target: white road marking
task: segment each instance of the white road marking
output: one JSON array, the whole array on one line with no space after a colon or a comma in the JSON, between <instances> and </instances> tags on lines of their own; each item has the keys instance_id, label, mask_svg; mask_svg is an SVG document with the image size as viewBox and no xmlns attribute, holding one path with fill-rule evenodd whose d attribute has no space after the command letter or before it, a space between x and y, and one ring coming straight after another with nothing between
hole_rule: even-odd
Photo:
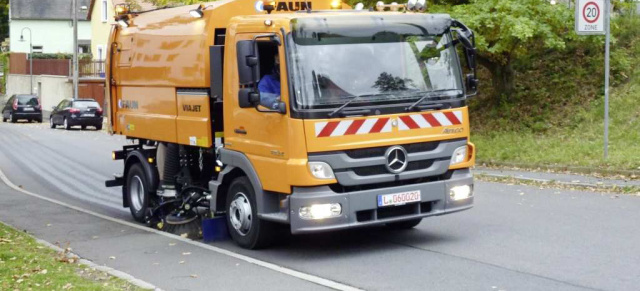
<instances>
[{"instance_id":1,"label":"white road marking","mask_svg":"<svg viewBox=\"0 0 640 291\"><path fill-rule=\"evenodd\" d=\"M206 244L154 229L115 218L88 210L72 205L22 189L11 182L0 168L0 179L8 186L14 190L29 196L43 200L90 215L140 230L149 232L160 235L221 254L274 271L293 277L336 290L351 291L356 291L363 290L351 286L313 275L291 269L271 263L240 254L224 249Z\"/></svg>"}]
</instances>

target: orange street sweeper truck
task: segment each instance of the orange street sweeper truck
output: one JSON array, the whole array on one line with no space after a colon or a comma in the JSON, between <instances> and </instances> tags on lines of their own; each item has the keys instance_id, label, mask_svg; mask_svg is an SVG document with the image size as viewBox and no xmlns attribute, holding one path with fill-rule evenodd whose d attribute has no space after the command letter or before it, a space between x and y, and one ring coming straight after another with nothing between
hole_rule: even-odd
<instances>
[{"instance_id":1,"label":"orange street sweeper truck","mask_svg":"<svg viewBox=\"0 0 640 291\"><path fill-rule=\"evenodd\" d=\"M414 228L423 218L466 210L473 206L473 179L470 169L475 163L475 146L471 143L467 99L477 91L474 39L471 29L448 15L424 13L424 1L385 5L381 2L369 10L325 0L276 2L248 0L225 0L137 13L120 6L110 37L106 76L111 134L125 135L132 143L112 153L114 159L123 161L123 171L105 184L110 187L122 186L123 207L129 207L134 219L176 233L197 233L202 218L224 216L231 238L246 249L266 246L282 227L294 234L321 232L378 225L399 229Z\"/></svg>"}]
</instances>

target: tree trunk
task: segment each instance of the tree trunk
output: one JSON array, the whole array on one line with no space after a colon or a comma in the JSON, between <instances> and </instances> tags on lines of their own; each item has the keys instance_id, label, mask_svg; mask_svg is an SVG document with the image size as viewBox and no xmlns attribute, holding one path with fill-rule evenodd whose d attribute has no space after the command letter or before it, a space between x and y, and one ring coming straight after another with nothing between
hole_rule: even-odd
<instances>
[{"instance_id":1,"label":"tree trunk","mask_svg":"<svg viewBox=\"0 0 640 291\"><path fill-rule=\"evenodd\" d=\"M496 96L494 96L496 101L499 102L500 98L496 97L505 96L508 98L514 93L515 87L514 79L515 77L515 72L510 61L505 64L496 63L488 59L478 55L478 63L482 66L488 69L491 74L492 80L492 85Z\"/></svg>"}]
</instances>

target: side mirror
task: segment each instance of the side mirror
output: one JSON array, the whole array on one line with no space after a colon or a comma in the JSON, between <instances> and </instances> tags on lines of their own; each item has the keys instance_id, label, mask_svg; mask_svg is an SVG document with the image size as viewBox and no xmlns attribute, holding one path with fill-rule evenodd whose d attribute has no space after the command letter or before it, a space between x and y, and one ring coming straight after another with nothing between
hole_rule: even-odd
<instances>
[{"instance_id":1,"label":"side mirror","mask_svg":"<svg viewBox=\"0 0 640 291\"><path fill-rule=\"evenodd\" d=\"M259 92L255 92L253 88L244 88L239 90L239 94L238 98L239 102L239 107L242 108L251 108L256 106L260 101L260 97Z\"/></svg>"},{"instance_id":2,"label":"side mirror","mask_svg":"<svg viewBox=\"0 0 640 291\"><path fill-rule=\"evenodd\" d=\"M278 113L283 114L283 115L286 114L287 110L286 105L287 104L281 101L278 104L277 109Z\"/></svg>"},{"instance_id":3,"label":"side mirror","mask_svg":"<svg viewBox=\"0 0 640 291\"><path fill-rule=\"evenodd\" d=\"M466 82L467 86L470 91L477 92L479 83L478 79L476 78L474 74L467 74L466 77ZM475 95L475 92L474 94L471 95Z\"/></svg>"},{"instance_id":4,"label":"side mirror","mask_svg":"<svg viewBox=\"0 0 640 291\"><path fill-rule=\"evenodd\" d=\"M236 47L237 51L238 72L239 76L239 81L240 85L254 85L258 83L260 74L259 65L260 62L256 47L256 42L252 40L244 40L238 42Z\"/></svg>"},{"instance_id":5,"label":"side mirror","mask_svg":"<svg viewBox=\"0 0 640 291\"><path fill-rule=\"evenodd\" d=\"M52 110L55 111L57 107L58 106L52 106Z\"/></svg>"}]
</instances>

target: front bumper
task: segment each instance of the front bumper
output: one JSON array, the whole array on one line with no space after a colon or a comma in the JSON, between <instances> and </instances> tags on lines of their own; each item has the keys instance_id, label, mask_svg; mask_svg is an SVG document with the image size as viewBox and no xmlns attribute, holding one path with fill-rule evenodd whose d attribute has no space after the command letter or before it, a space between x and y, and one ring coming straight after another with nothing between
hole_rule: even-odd
<instances>
[{"instance_id":1,"label":"front bumper","mask_svg":"<svg viewBox=\"0 0 640 291\"><path fill-rule=\"evenodd\" d=\"M473 184L473 178L468 168L454 171L450 179L438 181L393 187L352 192L348 193L337 193L331 190L328 186L310 187L301 188L296 186L289 200L291 232L295 234L319 232L376 225L425 217L447 214L468 209L473 206L474 197L456 201L450 200L449 191L452 187ZM337 217L318 220L307 220L300 218L299 213L300 207L316 204L327 204L329 203L340 203L342 207L342 214ZM377 204L378 195L407 192L421 190L421 202L398 206L379 208Z\"/></svg>"}]
</instances>

